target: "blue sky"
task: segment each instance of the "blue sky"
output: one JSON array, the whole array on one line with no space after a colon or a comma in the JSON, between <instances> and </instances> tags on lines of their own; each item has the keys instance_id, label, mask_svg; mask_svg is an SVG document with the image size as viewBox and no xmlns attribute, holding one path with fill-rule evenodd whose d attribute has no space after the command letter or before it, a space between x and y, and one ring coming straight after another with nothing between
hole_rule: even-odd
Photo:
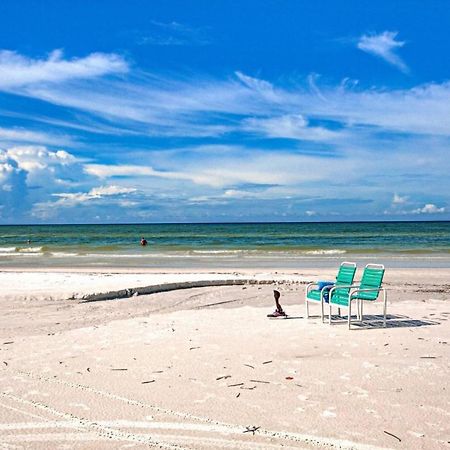
<instances>
[{"instance_id":1,"label":"blue sky","mask_svg":"<svg viewBox=\"0 0 450 450\"><path fill-rule=\"evenodd\" d=\"M450 219L450 31L450 9L447 1L342 1L236 1L49 1L4 0L0 4L0 223L204 222L237 221L444 220Z\"/></svg>"}]
</instances>

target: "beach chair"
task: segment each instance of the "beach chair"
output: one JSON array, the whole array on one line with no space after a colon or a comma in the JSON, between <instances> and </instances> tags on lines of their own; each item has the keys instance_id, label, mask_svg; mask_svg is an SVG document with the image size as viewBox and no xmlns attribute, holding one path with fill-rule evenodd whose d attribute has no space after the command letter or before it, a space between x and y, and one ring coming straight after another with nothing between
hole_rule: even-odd
<instances>
[{"instance_id":1,"label":"beach chair","mask_svg":"<svg viewBox=\"0 0 450 450\"><path fill-rule=\"evenodd\" d=\"M339 310L338 312L340 316L340 308L348 308L348 327L351 328L351 315L352 301L356 301L357 311L357 320L363 323L363 303L366 301L376 301L381 293L383 294L383 325L386 326L387 294L385 289L382 285L385 269L383 265L379 264L367 264L364 270L362 278L359 284L344 286L335 286L330 289L329 294L329 324L331 324L332 316L332 306L336 305Z\"/></svg>"},{"instance_id":2,"label":"beach chair","mask_svg":"<svg viewBox=\"0 0 450 450\"><path fill-rule=\"evenodd\" d=\"M305 296L306 318L309 318L309 303L320 303L321 307L321 315L322 323L324 320L324 302L326 302L326 295L333 286L352 285L356 270L356 263L350 262L342 262L339 269L336 279L334 283L319 289L319 283L317 282L308 284L306 287Z\"/></svg>"}]
</instances>

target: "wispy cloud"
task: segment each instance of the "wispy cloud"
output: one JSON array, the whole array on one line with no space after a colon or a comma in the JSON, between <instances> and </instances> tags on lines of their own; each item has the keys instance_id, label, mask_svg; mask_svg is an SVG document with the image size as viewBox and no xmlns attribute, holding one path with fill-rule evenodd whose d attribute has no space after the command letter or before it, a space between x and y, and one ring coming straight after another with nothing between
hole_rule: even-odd
<instances>
[{"instance_id":1,"label":"wispy cloud","mask_svg":"<svg viewBox=\"0 0 450 450\"><path fill-rule=\"evenodd\" d=\"M307 120L301 114L290 114L268 118L248 118L243 121L243 129L247 131L264 135L268 137L277 138L289 138L298 140L326 142L327 141L335 141L347 133L328 129L321 126L310 126Z\"/></svg>"},{"instance_id":2,"label":"wispy cloud","mask_svg":"<svg viewBox=\"0 0 450 450\"><path fill-rule=\"evenodd\" d=\"M404 73L409 73L409 68L397 53L397 50L401 48L405 45L405 42L396 40L398 33L399 32L385 31L379 34L366 34L361 36L357 44L358 49L381 58L390 64L396 67Z\"/></svg>"},{"instance_id":3,"label":"wispy cloud","mask_svg":"<svg viewBox=\"0 0 450 450\"><path fill-rule=\"evenodd\" d=\"M83 58L64 59L62 50L55 50L49 54L47 58L43 59L35 59L24 56L13 51L3 50L0 53L0 88L5 90L12 89L22 86L26 86L43 83L59 83L76 79L86 79L99 77L113 73L124 73L128 71L128 65L123 58L115 54L93 53Z\"/></svg>"},{"instance_id":4,"label":"wispy cloud","mask_svg":"<svg viewBox=\"0 0 450 450\"><path fill-rule=\"evenodd\" d=\"M65 193L54 193L53 196L60 199L52 205L56 207L61 206L73 206L79 203L89 202L93 200L99 200L105 198L117 197L134 193L138 190L134 188L130 188L113 185L104 186L93 188L87 192Z\"/></svg>"},{"instance_id":5,"label":"wispy cloud","mask_svg":"<svg viewBox=\"0 0 450 450\"><path fill-rule=\"evenodd\" d=\"M46 70L38 75L24 75L30 67L46 65L46 61L27 59L27 63L20 66L23 73L15 83L10 63L0 62L0 73L9 73L9 77L0 78L0 90L45 101L84 114L77 117L76 126L94 128L97 122L100 133L112 130L151 136L213 137L233 133L255 133L270 137L286 137L308 141L327 141L364 132L393 132L450 136L450 124L446 118L450 115L450 82L420 85L410 89L380 90L374 89L366 90L348 83L318 86L316 81L308 83L277 86L270 82L237 72L234 76L222 79L195 76L173 77L132 72L123 74L130 67L115 55L105 55L100 60L114 63L102 65L104 77L92 72L95 83L90 78L77 78L77 71L56 77ZM75 60L65 60L59 55L56 64L69 65L94 58L94 54ZM314 122L318 120L335 121L337 127L325 126ZM91 72L83 72L85 77Z\"/></svg>"},{"instance_id":6,"label":"wispy cloud","mask_svg":"<svg viewBox=\"0 0 450 450\"><path fill-rule=\"evenodd\" d=\"M137 45L177 46L194 45L206 45L210 43L210 38L206 27L194 27L174 21L168 22L163 22L152 20L150 23L150 29L147 31L134 32L138 36L137 41Z\"/></svg>"},{"instance_id":7,"label":"wispy cloud","mask_svg":"<svg viewBox=\"0 0 450 450\"><path fill-rule=\"evenodd\" d=\"M364 214L404 214L448 213L448 150L450 143L450 82L430 83L406 89L366 89L357 83L319 84L319 77L287 82L260 79L240 72L219 78L196 75L142 73L116 55L104 55L101 71L85 70L71 76L63 69L57 77L51 75L46 63L65 66L88 60L95 54L76 59L66 58L61 54L42 59L24 57L20 59L21 81L15 84L6 77L0 79L0 91L48 102L50 111L65 111L60 117L35 117L38 124L46 123L45 131L40 131L36 123L30 128L0 127L0 140L5 151L0 152L0 201L2 205L15 205L19 199L28 209L22 214L42 218L57 217L58 208L72 208L81 222L86 208L109 207L107 221L119 217L118 205L126 205L129 219L153 218L151 211L164 211L167 219L175 219L167 205L180 212L177 218L205 219L205 206L222 205L217 214L234 214L233 206L240 205L234 218L251 218L248 212L258 210L262 217L269 204L277 217L304 218L311 214L351 214L361 206L353 197L356 190L364 206ZM104 136L93 136L88 161L76 156L78 140L57 132L47 132L50 126L75 130L83 143L87 133L105 133L116 144L114 148L105 143ZM0 62L0 73L14 75L7 59ZM336 198L346 199L342 206L337 206ZM107 63L122 60L123 67ZM29 123L33 118L31 114L23 119ZM118 190L109 196L105 189ZM36 72L34 68L42 66L46 69ZM307 206L304 199L315 199ZM127 147L134 138L138 143Z\"/></svg>"},{"instance_id":8,"label":"wispy cloud","mask_svg":"<svg viewBox=\"0 0 450 450\"><path fill-rule=\"evenodd\" d=\"M74 139L67 135L59 135L30 130L18 127L10 128L4 128L0 127L0 143L8 147L19 144L29 143L30 144L43 144L55 146L73 146L77 144Z\"/></svg>"}]
</instances>

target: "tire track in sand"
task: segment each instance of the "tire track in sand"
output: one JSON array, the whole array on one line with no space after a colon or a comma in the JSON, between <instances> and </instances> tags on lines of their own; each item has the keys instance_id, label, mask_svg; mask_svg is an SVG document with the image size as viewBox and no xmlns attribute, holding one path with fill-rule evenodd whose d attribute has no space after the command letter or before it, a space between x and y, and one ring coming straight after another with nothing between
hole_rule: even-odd
<instances>
[{"instance_id":1,"label":"tire track in sand","mask_svg":"<svg viewBox=\"0 0 450 450\"><path fill-rule=\"evenodd\" d=\"M187 450L186 448L176 444L171 444L157 441L150 437L139 435L132 433L126 433L116 429L108 427L70 413L60 411L44 403L38 401L25 399L19 396L4 392L0 392L0 396L11 401L43 411L47 412L61 418L70 423L79 429L93 431L102 438L116 441L137 442L153 447L169 450Z\"/></svg>"},{"instance_id":2,"label":"tire track in sand","mask_svg":"<svg viewBox=\"0 0 450 450\"><path fill-rule=\"evenodd\" d=\"M242 435L246 430L244 426L232 424L184 412L176 411L129 398L95 388L90 386L63 380L56 378L50 378L42 375L27 371L18 371L19 374L41 382L57 384L74 389L89 392L98 396L125 403L129 405L150 410L157 413L179 418L183 420L194 421L211 425L210 432L218 432L217 426L227 431L227 434ZM280 444L287 441L293 444L302 444L304 448L329 448L345 450L383 450L383 448L366 444L357 443L346 440L319 437L297 433L287 432L281 432L259 428L255 431L254 436L259 438L263 438L268 445L268 438L272 443L276 440ZM224 438L222 448L239 448L237 447L230 447L233 441L229 441ZM163 448L180 449L180 445L162 444L169 446ZM128 437L128 433L117 432L119 437ZM156 446L161 444L150 440L149 444ZM97 423L82 419L94 426L98 426ZM116 431L106 427L106 433ZM66 414L69 418L73 415L69 413L59 413ZM215 442L215 448L219 447L218 442ZM143 437L140 435L136 435L136 438ZM262 443L256 448L261 448Z\"/></svg>"}]
</instances>

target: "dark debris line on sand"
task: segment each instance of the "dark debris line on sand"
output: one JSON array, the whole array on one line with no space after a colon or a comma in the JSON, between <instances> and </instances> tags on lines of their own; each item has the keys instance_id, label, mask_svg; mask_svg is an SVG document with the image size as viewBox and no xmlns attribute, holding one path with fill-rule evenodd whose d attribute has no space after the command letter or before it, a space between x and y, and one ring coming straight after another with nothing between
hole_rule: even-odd
<instances>
[{"instance_id":1,"label":"dark debris line on sand","mask_svg":"<svg viewBox=\"0 0 450 450\"><path fill-rule=\"evenodd\" d=\"M261 427L259 426L246 426L246 428L243 432L243 433L247 433L250 432L254 435L256 431Z\"/></svg>"},{"instance_id":2,"label":"dark debris line on sand","mask_svg":"<svg viewBox=\"0 0 450 450\"><path fill-rule=\"evenodd\" d=\"M401 439L397 436L387 431L383 431L385 434L390 435L390 436L396 438L400 443L401 441Z\"/></svg>"}]
</instances>

